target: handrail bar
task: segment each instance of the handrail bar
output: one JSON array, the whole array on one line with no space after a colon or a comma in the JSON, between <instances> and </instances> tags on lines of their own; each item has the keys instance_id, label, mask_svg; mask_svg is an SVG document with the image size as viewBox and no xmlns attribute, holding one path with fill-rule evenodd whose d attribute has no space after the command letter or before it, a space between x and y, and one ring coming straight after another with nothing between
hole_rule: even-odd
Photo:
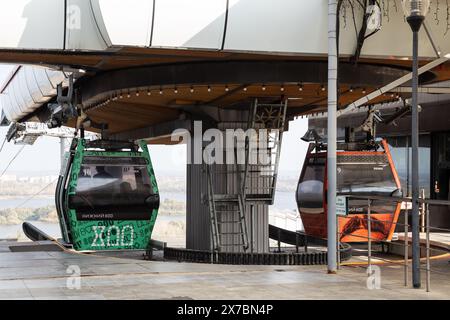
<instances>
[{"instance_id":1,"label":"handrail bar","mask_svg":"<svg viewBox=\"0 0 450 320\"><path fill-rule=\"evenodd\" d=\"M337 195L355 199L368 200L367 204L368 206L367 210L368 228L368 236L362 238L367 238L368 242L368 253L367 258L368 274L372 276L372 268L371 255L372 248L371 225L371 210L372 200L382 200L388 202L400 203L401 202L412 202L412 198L408 197L378 196L374 195L360 194L358 195L346 193L339 193L338 191ZM430 229L436 229L429 225L430 214L429 209L430 205L446 206L450 206L450 201L445 200L429 199L424 198L424 192L423 194L423 198L418 198L417 203L423 205L422 214L425 214L424 221L426 221L426 225L421 226L426 233L426 268L425 266L426 274L426 291L430 292L431 273L430 252L432 250L436 250L431 248L430 233ZM404 283L406 287L408 283L407 279L408 275L408 234L407 236L408 225L407 220L408 214L405 214L405 253L403 267L404 265ZM337 231L336 235L338 239L344 234ZM406 207L406 212L409 210ZM419 265L419 270L421 269Z\"/></svg>"},{"instance_id":2,"label":"handrail bar","mask_svg":"<svg viewBox=\"0 0 450 320\"><path fill-rule=\"evenodd\" d=\"M410 197L402 197L380 196L362 195L358 195L347 193L337 193L338 196L345 196L350 198L368 200L366 199L375 200L383 200L393 202L412 202L412 198ZM417 203L423 203L433 205L435 205L450 206L450 201L446 200L429 199L425 199L419 198Z\"/></svg>"},{"instance_id":3,"label":"handrail bar","mask_svg":"<svg viewBox=\"0 0 450 320\"><path fill-rule=\"evenodd\" d=\"M412 199L409 197L398 197L384 196L364 195L358 195L347 193L337 193L337 196L345 196L350 198L368 200L366 199L373 200L384 200L392 202L412 202ZM450 201L449 204L450 206Z\"/></svg>"}]
</instances>

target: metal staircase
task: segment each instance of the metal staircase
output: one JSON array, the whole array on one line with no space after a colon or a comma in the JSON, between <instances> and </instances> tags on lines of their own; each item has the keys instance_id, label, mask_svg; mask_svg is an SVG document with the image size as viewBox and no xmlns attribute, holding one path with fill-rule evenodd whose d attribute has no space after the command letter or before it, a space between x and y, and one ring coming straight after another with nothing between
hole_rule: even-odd
<instances>
[{"instance_id":1,"label":"metal staircase","mask_svg":"<svg viewBox=\"0 0 450 320\"><path fill-rule=\"evenodd\" d=\"M247 138L245 142L245 157L244 164L238 164L237 159L234 165L218 165L226 170L216 170L216 164L206 164L208 205L211 222L212 245L215 251L228 251L226 247L241 247L245 252L249 246L245 209L247 205L264 204L273 204L274 198L283 131L285 124L287 101L277 104L259 104L256 98L250 110L247 129L254 129L257 138L263 129L267 132L266 138L259 141L256 150ZM232 193L227 193L224 188L215 188L217 185L215 179L223 179L219 182L225 182L229 174L238 176L237 184ZM238 153L235 148L236 158ZM223 189L220 193L217 189Z\"/></svg>"},{"instance_id":2,"label":"metal staircase","mask_svg":"<svg viewBox=\"0 0 450 320\"><path fill-rule=\"evenodd\" d=\"M214 185L213 176L211 168L212 165L206 165L208 202L211 222L212 244L215 251L222 251L228 247L242 247L245 252L249 248L248 239L247 226L245 216L245 210L243 198L241 194L217 194L214 189ZM223 173L215 171L215 174L221 176Z\"/></svg>"},{"instance_id":3,"label":"metal staircase","mask_svg":"<svg viewBox=\"0 0 450 320\"><path fill-rule=\"evenodd\" d=\"M266 146L261 146L261 141L259 141L258 150L252 150L250 144L246 142L246 156L244 176L242 180L242 192L245 203L258 204L273 204L276 186L282 139L285 125L287 106L287 100L278 104L259 104L256 98L250 114L248 127L256 130L259 136L264 128L267 133Z\"/></svg>"}]
</instances>

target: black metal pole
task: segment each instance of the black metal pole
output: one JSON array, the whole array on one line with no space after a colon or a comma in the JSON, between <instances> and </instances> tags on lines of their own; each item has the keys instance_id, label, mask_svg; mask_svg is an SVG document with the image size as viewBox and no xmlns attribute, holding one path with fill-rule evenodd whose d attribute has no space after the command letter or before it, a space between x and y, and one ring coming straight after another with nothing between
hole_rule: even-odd
<instances>
[{"instance_id":1,"label":"black metal pole","mask_svg":"<svg viewBox=\"0 0 450 320\"><path fill-rule=\"evenodd\" d=\"M281 238L280 240L281 236L281 229L278 229L278 251L280 254L281 250Z\"/></svg>"},{"instance_id":2,"label":"black metal pole","mask_svg":"<svg viewBox=\"0 0 450 320\"><path fill-rule=\"evenodd\" d=\"M308 237L306 233L305 232L304 243L304 250L307 254L308 250Z\"/></svg>"},{"instance_id":3,"label":"black metal pole","mask_svg":"<svg viewBox=\"0 0 450 320\"><path fill-rule=\"evenodd\" d=\"M425 18L423 15L417 14L421 6L419 1L411 4L411 8L414 9L406 19L413 33L413 47L412 80L412 109L411 132L411 141L412 157L411 175L412 185L411 189L412 195L411 229L412 237L412 280L414 288L420 288L421 284L420 277L420 256L419 209L419 131L418 98L418 33Z\"/></svg>"},{"instance_id":4,"label":"black metal pole","mask_svg":"<svg viewBox=\"0 0 450 320\"><path fill-rule=\"evenodd\" d=\"M412 268L413 288L420 288L421 284L420 277L420 245L419 222L419 205L418 201L419 197L419 137L418 106L418 99L417 95L418 89L418 30L413 30L413 66L412 89L412 124L411 122L412 139L411 143L412 147Z\"/></svg>"}]
</instances>

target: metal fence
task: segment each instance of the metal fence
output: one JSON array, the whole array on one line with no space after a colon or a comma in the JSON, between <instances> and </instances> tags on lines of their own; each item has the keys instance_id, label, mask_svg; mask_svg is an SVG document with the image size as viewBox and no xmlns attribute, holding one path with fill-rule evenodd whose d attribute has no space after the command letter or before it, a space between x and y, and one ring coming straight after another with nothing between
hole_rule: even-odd
<instances>
[{"instance_id":1,"label":"metal fence","mask_svg":"<svg viewBox=\"0 0 450 320\"><path fill-rule=\"evenodd\" d=\"M395 226L402 226L404 230L404 242L402 243L387 241L382 241L372 237L372 222L371 205L374 200L380 200L389 203L412 203L412 199L409 197L364 196L358 196L351 194L346 194L342 193L337 195L345 196L351 199L367 200L368 207L366 217L362 219L367 220L368 232L367 236L363 236L351 235L355 237L361 237L362 241L368 241L367 263L369 272L371 275L372 261L372 242L383 243L388 243L391 245L404 246L404 258L402 263L379 257L375 258L393 264L402 264L404 268L404 285L408 286L409 251L409 232L408 215L409 207L405 206L404 222L396 221ZM430 292L430 286L431 272L440 273L440 271L431 269L430 258L430 251L436 251L448 254L450 250L437 247L431 249L430 235L430 231L438 231L444 233L449 233L449 235L442 235L450 240L450 229L434 227L430 227L430 212L429 205L442 206L450 206L450 201L427 199L424 196L418 200L421 207L420 231L425 232L425 267L419 267L426 272L426 291ZM337 228L337 237L339 246L339 240L343 234L339 232L339 228ZM380 222L386 222L393 223L391 221L376 220Z\"/></svg>"}]
</instances>

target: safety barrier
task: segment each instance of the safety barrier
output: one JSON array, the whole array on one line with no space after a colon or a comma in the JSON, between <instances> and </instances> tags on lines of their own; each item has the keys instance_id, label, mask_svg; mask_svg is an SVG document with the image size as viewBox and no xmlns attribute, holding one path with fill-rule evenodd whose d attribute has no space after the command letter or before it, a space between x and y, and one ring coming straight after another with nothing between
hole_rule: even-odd
<instances>
[{"instance_id":1,"label":"safety barrier","mask_svg":"<svg viewBox=\"0 0 450 320\"><path fill-rule=\"evenodd\" d=\"M360 199L367 200L368 209L367 211L366 218L362 218L367 221L368 231L368 236L363 236L351 235L360 238L368 243L367 260L368 269L370 270L372 266L372 242L383 243L388 243L391 245L403 246L404 250L404 258L402 263L404 271L404 285L408 286L409 258L409 241L408 206L406 206L403 224L397 221L395 225L404 227L404 240L403 244L389 241L381 241L372 237L371 232L372 217L371 212L371 205L373 200L380 200L393 203L412 203L412 198L406 197L367 196L341 193L339 195L348 197L350 199ZM419 268L426 271L426 291L430 292L431 272L441 273L439 271L431 269L430 259L432 250L448 254L450 251L448 248L435 247L431 248L430 233L432 230L444 232L450 232L450 229L432 227L429 225L430 217L429 205L446 206L450 206L450 201L441 200L425 199L424 192L418 202L421 206L420 221L421 225L419 227L422 232L425 232L425 267ZM376 259L395 264L399 264L398 262L378 257ZM337 239L348 234L337 231ZM392 222L390 221L376 220L379 222ZM450 234L448 236L450 241Z\"/></svg>"}]
</instances>

